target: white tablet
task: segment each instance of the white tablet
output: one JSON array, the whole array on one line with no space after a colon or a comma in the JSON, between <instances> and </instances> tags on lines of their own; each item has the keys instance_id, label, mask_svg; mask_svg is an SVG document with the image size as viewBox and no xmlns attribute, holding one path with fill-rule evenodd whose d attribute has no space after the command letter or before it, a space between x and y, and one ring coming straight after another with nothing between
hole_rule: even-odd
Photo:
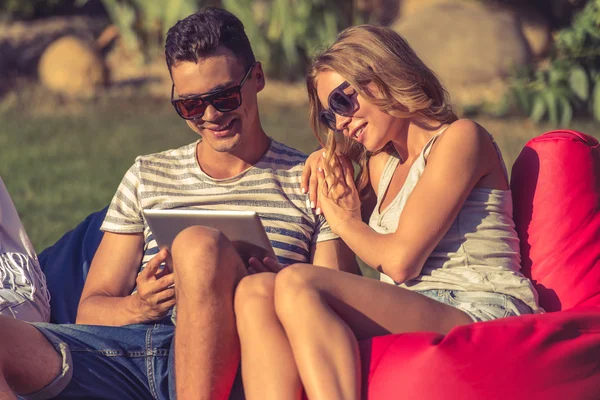
<instances>
[{"instance_id":1,"label":"white tablet","mask_svg":"<svg viewBox=\"0 0 600 400\"><path fill-rule=\"evenodd\" d=\"M252 211L206 210L184 210L172 209L166 210L148 209L143 211L144 216L159 247L170 249L171 244L178 233L188 227L199 225L210 227L221 231L232 243L245 263L253 256L261 260L266 256L276 256L264 228L256 212Z\"/></svg>"}]
</instances>

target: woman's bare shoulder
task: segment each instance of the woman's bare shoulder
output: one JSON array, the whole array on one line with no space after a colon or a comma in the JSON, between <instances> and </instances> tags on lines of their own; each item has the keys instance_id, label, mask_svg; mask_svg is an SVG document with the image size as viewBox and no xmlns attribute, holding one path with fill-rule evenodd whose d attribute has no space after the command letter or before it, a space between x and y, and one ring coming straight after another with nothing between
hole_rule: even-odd
<instances>
[{"instance_id":1,"label":"woman's bare shoulder","mask_svg":"<svg viewBox=\"0 0 600 400\"><path fill-rule=\"evenodd\" d=\"M490 146L492 142L491 136L487 130L475 121L467 119L459 119L451 124L442 134L439 140L435 143L434 147L450 147L463 152L478 152L494 149Z\"/></svg>"}]
</instances>

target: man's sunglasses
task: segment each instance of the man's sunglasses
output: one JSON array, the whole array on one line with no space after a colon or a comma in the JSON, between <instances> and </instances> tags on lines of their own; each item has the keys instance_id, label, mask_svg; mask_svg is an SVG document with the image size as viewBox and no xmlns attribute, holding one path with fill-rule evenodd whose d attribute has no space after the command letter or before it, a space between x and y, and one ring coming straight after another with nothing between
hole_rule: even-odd
<instances>
[{"instance_id":1,"label":"man's sunglasses","mask_svg":"<svg viewBox=\"0 0 600 400\"><path fill-rule=\"evenodd\" d=\"M320 111L319 118L320 122L333 131L337 131L336 120L335 114L342 116L348 117L354 114L358 108L358 104L351 99L352 95L345 94L344 90L350 86L349 82L345 81L333 90L328 97L328 103L329 109Z\"/></svg>"},{"instance_id":2,"label":"man's sunglasses","mask_svg":"<svg viewBox=\"0 0 600 400\"><path fill-rule=\"evenodd\" d=\"M217 110L221 112L230 112L240 107L242 103L242 99L241 90L256 63L253 63L248 69L241 82L237 85L232 87L217 91L211 94L178 99L174 99L174 85L172 86L171 97L171 102L180 117L187 120L194 120L202 117L208 105L212 105Z\"/></svg>"}]
</instances>

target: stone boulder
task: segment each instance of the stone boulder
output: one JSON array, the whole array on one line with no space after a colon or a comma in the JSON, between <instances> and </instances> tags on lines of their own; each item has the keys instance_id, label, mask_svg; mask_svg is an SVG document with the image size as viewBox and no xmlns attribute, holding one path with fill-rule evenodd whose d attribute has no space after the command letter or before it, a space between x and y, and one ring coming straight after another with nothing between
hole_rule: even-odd
<instances>
[{"instance_id":1,"label":"stone boulder","mask_svg":"<svg viewBox=\"0 0 600 400\"><path fill-rule=\"evenodd\" d=\"M406 17L402 17L391 26L406 39L421 58L438 76L449 91L454 100L460 97L460 93L472 87L481 88L490 83L500 81L509 75L515 67L524 66L530 59L529 47L520 29L519 23L513 13L476 2L462 2L453 1L438 3L425 7ZM497 101L503 96L500 92L497 99L482 98L480 102ZM471 92L468 97L474 102Z\"/></svg>"},{"instance_id":2,"label":"stone boulder","mask_svg":"<svg viewBox=\"0 0 600 400\"><path fill-rule=\"evenodd\" d=\"M505 3L497 2L494 6L497 11L512 13L519 23L520 29L525 39L528 44L531 55L538 58L546 55L550 48L552 41L549 23L541 14L529 5L517 2ZM445 3L463 3L467 1L473 2L473 0L361 0L375 7L379 7L376 13L388 16L394 15L398 18L406 18L434 5ZM375 12L372 9L367 11Z\"/></svg>"},{"instance_id":3,"label":"stone boulder","mask_svg":"<svg viewBox=\"0 0 600 400\"><path fill-rule=\"evenodd\" d=\"M463 1L465 0L395 0L398 4L398 17L406 17L413 14L417 13L423 9L431 6L442 3L454 3Z\"/></svg>"},{"instance_id":4,"label":"stone boulder","mask_svg":"<svg viewBox=\"0 0 600 400\"><path fill-rule=\"evenodd\" d=\"M43 85L52 90L63 94L75 97L90 97L96 94L100 88L106 85L108 80L108 72L103 59L98 53L94 46L74 36L64 36L49 45L42 55L39 63L38 70L40 81Z\"/></svg>"},{"instance_id":5,"label":"stone boulder","mask_svg":"<svg viewBox=\"0 0 600 400\"><path fill-rule=\"evenodd\" d=\"M530 11L517 12L516 14L520 23L521 30L528 44L531 55L535 58L543 58L548 52L552 45L552 38L550 26L547 20L546 20L534 12Z\"/></svg>"}]
</instances>

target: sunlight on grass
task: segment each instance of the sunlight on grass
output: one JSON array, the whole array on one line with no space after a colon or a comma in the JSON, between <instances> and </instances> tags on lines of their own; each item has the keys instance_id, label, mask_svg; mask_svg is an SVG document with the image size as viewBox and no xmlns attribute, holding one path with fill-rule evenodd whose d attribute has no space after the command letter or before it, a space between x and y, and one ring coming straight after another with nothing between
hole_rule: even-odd
<instances>
[{"instance_id":1,"label":"sunlight on grass","mask_svg":"<svg viewBox=\"0 0 600 400\"><path fill-rule=\"evenodd\" d=\"M14 201L28 233L38 252L53 243L90 213L102 208L109 203L123 175L133 162L137 155L157 152L189 143L197 139L197 135L176 115L167 101L137 98L133 103L129 100L114 100L105 104L91 103L85 107L85 112L67 112L62 115L23 115L14 106L0 114L0 146L2 153L0 160L0 173ZM313 150L317 145L308 128L306 111L272 105L263 107L262 119L265 130L276 139L306 152Z\"/></svg>"},{"instance_id":2,"label":"sunlight on grass","mask_svg":"<svg viewBox=\"0 0 600 400\"><path fill-rule=\"evenodd\" d=\"M124 173L138 155L160 151L192 142L198 138L174 112L167 101L139 95L132 99L108 98L73 106L50 96L37 96L36 108L44 111L28 116L26 102L13 101L9 106L0 107L0 174L8 188L35 247L39 252L53 243L90 213L102 208L109 203ZM261 118L266 132L274 138L302 151L309 152L315 149L317 144L308 127L308 111L306 106L285 106L268 99L261 101ZM476 119L493 134L502 150L509 169L527 140L551 128L547 126L535 126L518 119L496 119L481 118ZM591 122L576 122L572 128L597 136L598 125Z\"/></svg>"}]
</instances>

